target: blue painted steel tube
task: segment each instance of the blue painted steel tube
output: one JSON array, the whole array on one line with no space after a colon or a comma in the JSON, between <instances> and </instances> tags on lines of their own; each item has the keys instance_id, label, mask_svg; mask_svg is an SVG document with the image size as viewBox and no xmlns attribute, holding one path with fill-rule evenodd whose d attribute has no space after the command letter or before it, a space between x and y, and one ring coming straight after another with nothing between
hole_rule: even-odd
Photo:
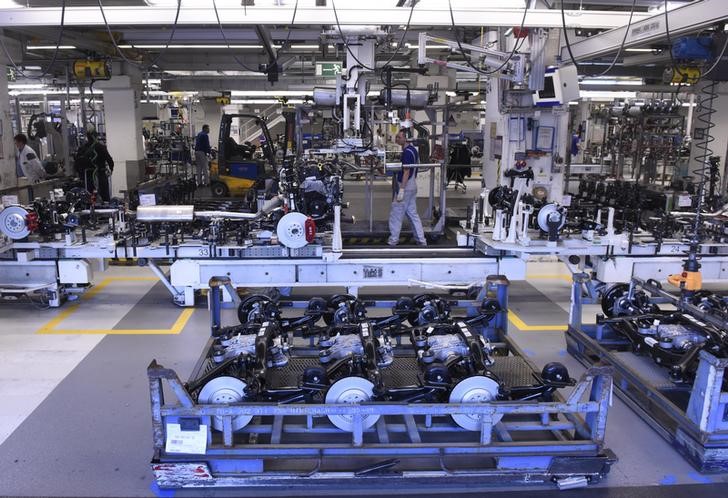
<instances>
[{"instance_id":1,"label":"blue painted steel tube","mask_svg":"<svg viewBox=\"0 0 728 498\"><path fill-rule=\"evenodd\" d=\"M221 314L223 297L222 293L225 286L231 283L229 277L212 277L209 282L210 291L209 300L211 323L211 334L214 336L221 326Z\"/></svg>"}]
</instances>

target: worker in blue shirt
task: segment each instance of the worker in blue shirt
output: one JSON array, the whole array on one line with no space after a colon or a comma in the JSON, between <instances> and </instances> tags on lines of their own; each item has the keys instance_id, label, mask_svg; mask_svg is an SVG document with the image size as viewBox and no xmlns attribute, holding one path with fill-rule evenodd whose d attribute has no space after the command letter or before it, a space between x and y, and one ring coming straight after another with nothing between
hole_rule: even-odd
<instances>
[{"instance_id":1,"label":"worker in blue shirt","mask_svg":"<svg viewBox=\"0 0 728 498\"><path fill-rule=\"evenodd\" d=\"M416 202L417 194L416 176L418 172L417 168L403 168L397 173L393 181L393 200L390 212L389 221L390 236L387 244L394 247L398 244L401 229L405 215L409 218L417 244L421 246L427 245L421 220L418 214ZM407 140L406 129L401 129L396 136L395 142L402 147L401 161L403 166L420 163L418 150Z\"/></svg>"},{"instance_id":2,"label":"worker in blue shirt","mask_svg":"<svg viewBox=\"0 0 728 498\"><path fill-rule=\"evenodd\" d=\"M202 128L202 131L197 134L195 142L195 151L196 175L197 185L200 186L209 184L209 168L208 155L211 154L211 148L209 140L209 135L210 127L206 123Z\"/></svg>"}]
</instances>

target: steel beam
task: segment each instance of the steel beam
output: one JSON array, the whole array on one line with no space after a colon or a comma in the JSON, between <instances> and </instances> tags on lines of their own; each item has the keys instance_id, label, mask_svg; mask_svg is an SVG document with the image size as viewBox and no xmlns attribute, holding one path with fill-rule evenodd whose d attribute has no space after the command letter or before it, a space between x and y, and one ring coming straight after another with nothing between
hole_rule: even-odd
<instances>
[{"instance_id":1,"label":"steel beam","mask_svg":"<svg viewBox=\"0 0 728 498\"><path fill-rule=\"evenodd\" d=\"M648 65L662 64L669 63L670 59L670 54L668 50L664 50L658 54L648 53L640 54L622 58L622 66L636 66L636 70L642 70Z\"/></svg>"},{"instance_id":2,"label":"steel beam","mask_svg":"<svg viewBox=\"0 0 728 498\"><path fill-rule=\"evenodd\" d=\"M176 29L174 40L176 44L188 42L198 44L207 43L224 44L226 39L230 44L248 43L258 43L258 36L254 29L249 28L234 28L230 27L224 30L225 34L224 40L217 26L200 28L187 26ZM138 29L131 29L121 28L117 31L122 32L124 43L135 44L156 44L165 43L169 37L168 32L146 27ZM298 28L293 30L270 29L270 38L275 41L288 39L292 42L319 40L320 30Z\"/></svg>"},{"instance_id":3,"label":"steel beam","mask_svg":"<svg viewBox=\"0 0 728 498\"><path fill-rule=\"evenodd\" d=\"M268 55L269 59L273 61L277 59L277 54L274 48L270 33L268 29L260 25L256 25L254 28L259 40L262 44L264 49Z\"/></svg>"},{"instance_id":4,"label":"steel beam","mask_svg":"<svg viewBox=\"0 0 728 498\"><path fill-rule=\"evenodd\" d=\"M169 92L177 91L181 92L188 91L235 91L240 90L255 91L272 90L281 89L283 85L300 83L301 79L300 75L284 76L279 77L278 85L272 87L265 77L226 77L214 78L216 77L185 78L163 79L161 86L162 90ZM310 87L306 93L311 95L314 86L331 86L335 85L335 79L315 77L311 72L311 75L306 77L306 82Z\"/></svg>"},{"instance_id":5,"label":"steel beam","mask_svg":"<svg viewBox=\"0 0 728 498\"><path fill-rule=\"evenodd\" d=\"M405 25L411 11L407 8L397 8L394 3L372 0L368 2L341 2L336 6L339 23L343 25ZM292 4L284 6L254 6L246 8L218 6L221 24L229 25L278 25L291 22L294 8ZM173 24L177 7L171 4L142 7L133 6L104 8L107 19L110 25L156 26ZM523 15L523 9L473 6L461 7L454 5L453 10L455 25L462 26L512 27L520 25ZM48 8L10 8L0 9L0 26L14 27L31 26L58 26L61 15L60 7ZM568 10L566 14L570 27L605 29L626 25L630 12L620 11L600 11ZM450 26L450 16L447 2L430 2L416 6L412 14L411 27ZM309 4L299 6L293 26L336 25L336 18L331 7L315 7ZM217 18L207 2L193 5L185 3L179 15L178 25L217 25ZM65 22L67 26L103 26L104 22L100 10L96 7L66 7ZM525 27L561 27L561 10L530 9L526 17ZM647 13L634 13L634 20L638 21L645 18Z\"/></svg>"},{"instance_id":6,"label":"steel beam","mask_svg":"<svg viewBox=\"0 0 728 498\"><path fill-rule=\"evenodd\" d=\"M676 89L677 88L666 84L646 84L630 86L632 85L600 84L590 84L588 85L580 84L580 91L601 92L627 92L650 93L661 93L661 92L674 94ZM680 90L681 95L687 95L691 93L695 93L695 90L689 86L686 86Z\"/></svg>"},{"instance_id":7,"label":"steel beam","mask_svg":"<svg viewBox=\"0 0 728 498\"><path fill-rule=\"evenodd\" d=\"M728 19L728 2L724 0L701 0L670 10L668 14L668 27L672 41L681 35L696 32L704 28ZM584 40L570 44L575 60L579 61L601 56L615 52L620 46L624 38L627 28L626 23L621 27L592 36ZM666 29L665 16L664 12L647 18L634 19L625 40L625 48L631 48L666 40ZM571 61L570 56L566 47L562 47L561 54L562 61ZM571 28L582 27L570 23L567 19L567 26Z\"/></svg>"}]
</instances>

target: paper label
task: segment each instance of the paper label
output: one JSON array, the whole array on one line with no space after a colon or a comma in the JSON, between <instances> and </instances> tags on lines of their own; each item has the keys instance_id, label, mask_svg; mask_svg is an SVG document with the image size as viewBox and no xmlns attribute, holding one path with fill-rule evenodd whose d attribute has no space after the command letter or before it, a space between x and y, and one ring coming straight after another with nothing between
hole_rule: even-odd
<instances>
[{"instance_id":1,"label":"paper label","mask_svg":"<svg viewBox=\"0 0 728 498\"><path fill-rule=\"evenodd\" d=\"M11 205L15 205L19 204L19 199L17 195L3 195L2 198L2 206L6 207Z\"/></svg>"},{"instance_id":2,"label":"paper label","mask_svg":"<svg viewBox=\"0 0 728 498\"><path fill-rule=\"evenodd\" d=\"M678 196L678 206L681 207L691 207L692 205L692 197L689 195L682 195L682 194Z\"/></svg>"},{"instance_id":3,"label":"paper label","mask_svg":"<svg viewBox=\"0 0 728 498\"><path fill-rule=\"evenodd\" d=\"M207 425L200 425L198 431L182 431L180 424L169 423L165 425L167 435L166 439L165 452L170 453L197 454L205 454L207 442Z\"/></svg>"},{"instance_id":4,"label":"paper label","mask_svg":"<svg viewBox=\"0 0 728 498\"><path fill-rule=\"evenodd\" d=\"M139 205L142 206L152 206L156 205L156 198L155 194L139 194Z\"/></svg>"}]
</instances>

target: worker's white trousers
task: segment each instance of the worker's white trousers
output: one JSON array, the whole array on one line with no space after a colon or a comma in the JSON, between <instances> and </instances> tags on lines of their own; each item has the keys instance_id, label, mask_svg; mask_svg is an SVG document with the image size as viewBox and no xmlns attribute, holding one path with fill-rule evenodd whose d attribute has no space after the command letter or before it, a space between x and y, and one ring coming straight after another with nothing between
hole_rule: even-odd
<instances>
[{"instance_id":1,"label":"worker's white trousers","mask_svg":"<svg viewBox=\"0 0 728 498\"><path fill-rule=\"evenodd\" d=\"M198 185L207 185L209 182L209 165L207 155L202 151L195 151L196 169L196 180Z\"/></svg>"},{"instance_id":2,"label":"worker's white trousers","mask_svg":"<svg viewBox=\"0 0 728 498\"><path fill-rule=\"evenodd\" d=\"M426 241L422 223L418 213L416 201L417 197L417 187L415 178L412 178L407 184L404 191L404 197L402 202L397 202L396 196L392 203L389 218L389 224L390 236L388 242L389 245L395 245L398 243L401 230L405 215L409 218L417 243L421 245L426 245Z\"/></svg>"}]
</instances>

